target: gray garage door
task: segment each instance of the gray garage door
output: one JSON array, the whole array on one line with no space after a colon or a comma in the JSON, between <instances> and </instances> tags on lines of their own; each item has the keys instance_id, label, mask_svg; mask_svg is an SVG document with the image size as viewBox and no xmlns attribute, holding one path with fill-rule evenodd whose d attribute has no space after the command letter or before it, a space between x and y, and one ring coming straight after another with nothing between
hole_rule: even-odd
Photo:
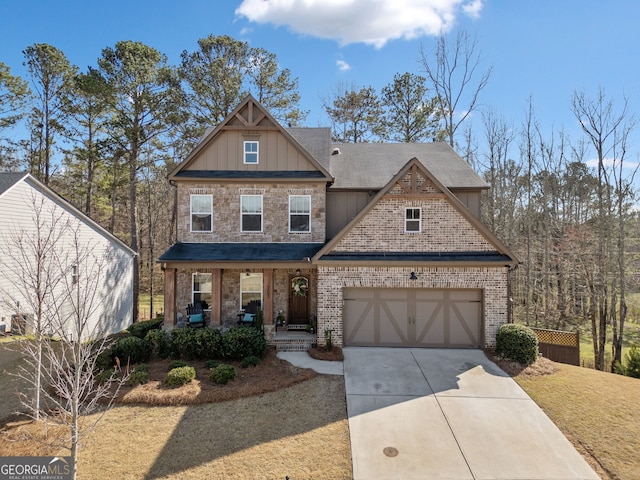
<instances>
[{"instance_id":1,"label":"gray garage door","mask_svg":"<svg viewBox=\"0 0 640 480\"><path fill-rule=\"evenodd\" d=\"M379 288L346 288L343 293L344 305L343 315L344 325L344 345L379 346L412 346L462 348L479 348L482 344L482 291L474 289L401 289Z\"/></svg>"}]
</instances>

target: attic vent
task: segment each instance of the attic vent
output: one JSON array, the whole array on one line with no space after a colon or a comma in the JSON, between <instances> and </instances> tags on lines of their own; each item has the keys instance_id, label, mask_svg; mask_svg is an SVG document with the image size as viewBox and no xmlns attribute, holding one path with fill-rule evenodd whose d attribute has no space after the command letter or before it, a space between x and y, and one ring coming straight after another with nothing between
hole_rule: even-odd
<instances>
[{"instance_id":1,"label":"attic vent","mask_svg":"<svg viewBox=\"0 0 640 480\"><path fill-rule=\"evenodd\" d=\"M332 152L332 156L335 155L340 155L341 153L340 149L338 148L334 148Z\"/></svg>"}]
</instances>

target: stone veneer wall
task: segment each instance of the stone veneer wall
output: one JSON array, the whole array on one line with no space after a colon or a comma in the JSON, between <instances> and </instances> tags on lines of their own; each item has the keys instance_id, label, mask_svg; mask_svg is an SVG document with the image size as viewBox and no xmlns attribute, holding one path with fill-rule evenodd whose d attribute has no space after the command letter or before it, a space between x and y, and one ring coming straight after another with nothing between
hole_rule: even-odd
<instances>
[{"instance_id":1,"label":"stone veneer wall","mask_svg":"<svg viewBox=\"0 0 640 480\"><path fill-rule=\"evenodd\" d=\"M300 184L290 183L270 183L250 185L243 183L192 183L186 184L178 183L178 210L177 241L198 243L211 242L325 242L326 188L326 183L313 184L309 183ZM190 232L190 194L211 194L213 198L213 207L212 232ZM240 195L263 195L263 231L244 233L240 231ZM311 233L289 233L289 195L311 195Z\"/></svg>"},{"instance_id":2,"label":"stone veneer wall","mask_svg":"<svg viewBox=\"0 0 640 480\"><path fill-rule=\"evenodd\" d=\"M444 252L494 251L495 247L465 218L445 198L424 200L420 199L394 198L390 195L380 200L333 248L333 252L346 251L360 252L373 251L404 252ZM422 223L420 233L405 233L405 208L421 208Z\"/></svg>"},{"instance_id":3,"label":"stone veneer wall","mask_svg":"<svg viewBox=\"0 0 640 480\"><path fill-rule=\"evenodd\" d=\"M318 344L324 344L324 331L332 328L334 345L343 346L343 287L430 288L470 288L483 290L483 311L484 343L486 348L495 347L495 338L498 328L508 321L508 267L493 268L483 267L440 267L436 268L426 267L407 268L399 267L356 267L318 266ZM409 280L411 271L416 272L417 280Z\"/></svg>"},{"instance_id":4,"label":"stone veneer wall","mask_svg":"<svg viewBox=\"0 0 640 480\"><path fill-rule=\"evenodd\" d=\"M240 306L240 275L244 274L245 270L231 269L225 269L222 274L221 309L221 319L224 325L230 325L235 323ZM273 306L273 320L277 319L278 314L281 310L286 318L288 309L289 281L289 276L295 274L296 269L274 269ZM178 269L176 277L176 290L177 312L181 312L185 317L187 304L191 302L192 286L192 274L196 271L203 273L210 273L212 269L203 268L193 269ZM310 315L317 315L317 271L313 269L301 269L301 274L310 278ZM259 269L252 269L252 273L265 273ZM268 334L270 329L266 328Z\"/></svg>"}]
</instances>

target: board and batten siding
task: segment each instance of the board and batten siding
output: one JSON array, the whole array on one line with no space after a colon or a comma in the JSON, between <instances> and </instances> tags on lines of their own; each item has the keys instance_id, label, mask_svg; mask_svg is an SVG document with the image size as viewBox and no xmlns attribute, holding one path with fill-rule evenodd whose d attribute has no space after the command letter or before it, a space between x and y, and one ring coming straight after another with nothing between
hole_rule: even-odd
<instances>
[{"instance_id":1,"label":"board and batten siding","mask_svg":"<svg viewBox=\"0 0 640 480\"><path fill-rule=\"evenodd\" d=\"M318 168L310 162L296 146L279 131L249 131L225 131L219 135L186 167L184 171L195 170L222 171L314 171ZM243 164L243 144L245 140L259 141L259 164Z\"/></svg>"},{"instance_id":2,"label":"board and batten siding","mask_svg":"<svg viewBox=\"0 0 640 480\"><path fill-rule=\"evenodd\" d=\"M85 336L95 336L114 333L125 329L132 323L133 305L133 264L136 255L129 249L83 214L73 208L52 192L28 176L15 184L0 196L0 256L0 321L10 330L12 316L18 313L25 315L34 315L24 294L23 285L11 270L9 251L19 247L15 239L21 233L32 238L36 238L37 228L35 218L36 207L49 219L55 215L59 220L50 223L62 223L68 221L77 235L77 244L90 250L91 254L86 263L78 267L79 273L96 271L97 264L103 266L93 285L96 289L95 308L88 321ZM55 241L58 254L70 253L75 243L68 232L64 240Z\"/></svg>"}]
</instances>

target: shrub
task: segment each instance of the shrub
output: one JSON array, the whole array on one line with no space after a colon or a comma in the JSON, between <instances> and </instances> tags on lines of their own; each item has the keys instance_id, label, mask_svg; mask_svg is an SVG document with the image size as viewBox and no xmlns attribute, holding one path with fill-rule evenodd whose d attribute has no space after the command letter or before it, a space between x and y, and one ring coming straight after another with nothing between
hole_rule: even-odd
<instances>
[{"instance_id":1,"label":"shrub","mask_svg":"<svg viewBox=\"0 0 640 480\"><path fill-rule=\"evenodd\" d=\"M142 363L137 365L136 366L134 370L134 371L143 372L148 372L149 370L149 366L146 364Z\"/></svg>"},{"instance_id":2,"label":"shrub","mask_svg":"<svg viewBox=\"0 0 640 480\"><path fill-rule=\"evenodd\" d=\"M168 366L168 371L178 368L187 366L191 366L185 361L181 360L172 360Z\"/></svg>"},{"instance_id":3,"label":"shrub","mask_svg":"<svg viewBox=\"0 0 640 480\"><path fill-rule=\"evenodd\" d=\"M154 329L156 330L151 330L146 334L145 339L150 343L151 347L152 355L163 359L168 357L172 354L170 336L164 331L160 329Z\"/></svg>"},{"instance_id":4,"label":"shrub","mask_svg":"<svg viewBox=\"0 0 640 480\"><path fill-rule=\"evenodd\" d=\"M208 358L221 357L223 353L223 341L221 332L219 330L210 328L202 328L196 330L195 338L197 358L203 359Z\"/></svg>"},{"instance_id":5,"label":"shrub","mask_svg":"<svg viewBox=\"0 0 640 480\"><path fill-rule=\"evenodd\" d=\"M523 325L513 324L505 324L500 327L496 336L496 353L505 358L524 364L528 365L536 361L539 353L538 348L538 340L536 335L530 328Z\"/></svg>"},{"instance_id":6,"label":"shrub","mask_svg":"<svg viewBox=\"0 0 640 480\"><path fill-rule=\"evenodd\" d=\"M214 383L219 384L226 384L230 381L236 377L236 372L233 366L225 364L221 364L210 370L210 378Z\"/></svg>"},{"instance_id":7,"label":"shrub","mask_svg":"<svg viewBox=\"0 0 640 480\"><path fill-rule=\"evenodd\" d=\"M149 360L151 355L151 345L147 340L134 336L131 336L120 339L113 349L113 357L119 357L121 364L145 362Z\"/></svg>"},{"instance_id":8,"label":"shrub","mask_svg":"<svg viewBox=\"0 0 640 480\"><path fill-rule=\"evenodd\" d=\"M240 366L243 368L247 368L251 366L255 367L256 366L260 363L260 359L256 356L251 355L244 358L241 362Z\"/></svg>"},{"instance_id":9,"label":"shrub","mask_svg":"<svg viewBox=\"0 0 640 480\"><path fill-rule=\"evenodd\" d=\"M261 357L267 347L267 343L262 333L255 328L243 326L235 326L228 329L223 336L223 342L224 356L230 358L241 359L248 356L254 356Z\"/></svg>"},{"instance_id":10,"label":"shrub","mask_svg":"<svg viewBox=\"0 0 640 480\"><path fill-rule=\"evenodd\" d=\"M135 322L127 329L133 336L140 338L145 338L148 332L152 330L160 329L163 323L164 319L162 317L157 319L149 320L145 321Z\"/></svg>"},{"instance_id":11,"label":"shrub","mask_svg":"<svg viewBox=\"0 0 640 480\"><path fill-rule=\"evenodd\" d=\"M178 387L190 382L196 378L196 372L194 368L190 366L184 366L182 367L174 368L168 372L165 380L168 385L172 387Z\"/></svg>"},{"instance_id":12,"label":"shrub","mask_svg":"<svg viewBox=\"0 0 640 480\"><path fill-rule=\"evenodd\" d=\"M147 370L140 370L139 371L137 367L129 376L126 381L127 386L134 386L142 384L148 383L149 379L149 375Z\"/></svg>"},{"instance_id":13,"label":"shrub","mask_svg":"<svg viewBox=\"0 0 640 480\"><path fill-rule=\"evenodd\" d=\"M112 379L115 375L115 369L111 368L102 371L96 375L96 381L101 384L107 383L108 382L112 380Z\"/></svg>"},{"instance_id":14,"label":"shrub","mask_svg":"<svg viewBox=\"0 0 640 480\"><path fill-rule=\"evenodd\" d=\"M185 328L181 329L175 329L171 331L173 352L175 356L191 360L218 357L222 356L223 350L223 344L222 335L217 329L206 328L198 329Z\"/></svg>"},{"instance_id":15,"label":"shrub","mask_svg":"<svg viewBox=\"0 0 640 480\"><path fill-rule=\"evenodd\" d=\"M216 367L221 364L221 362L217 360L209 360L205 362L204 365L206 368L211 369Z\"/></svg>"},{"instance_id":16,"label":"shrub","mask_svg":"<svg viewBox=\"0 0 640 480\"><path fill-rule=\"evenodd\" d=\"M624 370L625 375L635 378L640 378L640 350L637 345L633 344L625 355L626 364Z\"/></svg>"}]
</instances>

